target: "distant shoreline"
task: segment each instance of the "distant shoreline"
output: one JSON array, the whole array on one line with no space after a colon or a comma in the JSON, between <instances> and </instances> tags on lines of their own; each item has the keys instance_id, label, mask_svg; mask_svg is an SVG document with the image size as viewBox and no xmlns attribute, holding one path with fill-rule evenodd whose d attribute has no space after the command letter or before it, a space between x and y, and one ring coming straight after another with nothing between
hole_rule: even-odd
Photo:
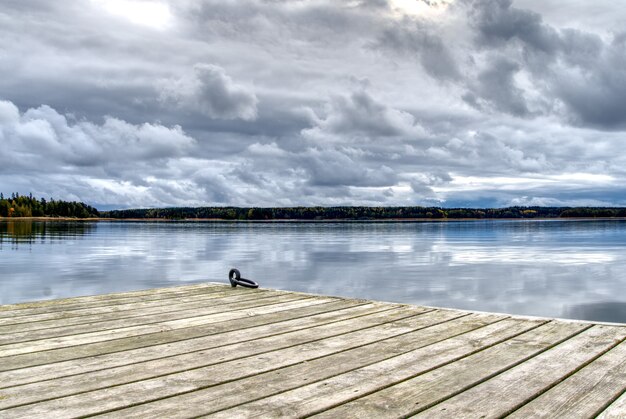
<instances>
[{"instance_id":1,"label":"distant shoreline","mask_svg":"<svg viewBox=\"0 0 626 419\"><path fill-rule=\"evenodd\" d=\"M93 217L87 218L65 217L0 217L0 221L55 221L64 222L68 221L91 222L160 222L169 223L192 222L199 222L240 223L244 224L257 223L267 224L278 223L308 223L312 224L327 223L392 223L415 222L452 222L475 221L607 221L611 220L622 221L626 220L626 217L570 217L502 218L392 218L370 219L324 219L320 220L302 219L281 219L259 220L222 219L216 218L189 218L177 219L155 218L113 218Z\"/></svg>"}]
</instances>

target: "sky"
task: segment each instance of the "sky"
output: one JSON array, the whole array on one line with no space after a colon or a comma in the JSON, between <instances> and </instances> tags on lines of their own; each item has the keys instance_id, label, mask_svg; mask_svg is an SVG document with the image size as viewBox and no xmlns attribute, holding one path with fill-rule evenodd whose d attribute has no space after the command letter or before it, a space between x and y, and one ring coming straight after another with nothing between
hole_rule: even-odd
<instances>
[{"instance_id":1,"label":"sky","mask_svg":"<svg viewBox=\"0 0 626 419\"><path fill-rule=\"evenodd\" d=\"M179 206L331 206L335 205L476 207L531 206L626 206L626 5L612 0L233 0L0 0L0 191L87 202L101 209Z\"/></svg>"}]
</instances>

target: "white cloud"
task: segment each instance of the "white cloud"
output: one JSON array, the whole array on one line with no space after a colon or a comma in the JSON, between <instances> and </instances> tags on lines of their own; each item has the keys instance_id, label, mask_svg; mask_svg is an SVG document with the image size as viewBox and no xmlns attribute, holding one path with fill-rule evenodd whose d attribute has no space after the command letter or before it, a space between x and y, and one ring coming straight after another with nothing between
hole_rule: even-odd
<instances>
[{"instance_id":1,"label":"white cloud","mask_svg":"<svg viewBox=\"0 0 626 419\"><path fill-rule=\"evenodd\" d=\"M353 139L384 139L388 137L409 137L413 138L425 136L425 130L418 124L410 113L387 106L375 100L371 95L364 91L353 92L349 97L341 96L335 96L326 107L324 116L316 118L314 122L315 126L302 131L303 136L317 142L326 142L334 139L341 142L347 142Z\"/></svg>"},{"instance_id":2,"label":"white cloud","mask_svg":"<svg viewBox=\"0 0 626 419\"><path fill-rule=\"evenodd\" d=\"M12 124L18 121L19 117L19 110L12 102L8 101L0 100L0 121L3 125L7 124Z\"/></svg>"},{"instance_id":3,"label":"white cloud","mask_svg":"<svg viewBox=\"0 0 626 419\"><path fill-rule=\"evenodd\" d=\"M135 125L116 118L105 117L104 123L100 125L87 121L70 122L65 116L48 106L43 105L37 108L29 109L18 118L1 123L0 129L5 139L5 146L2 151L6 156L17 154L31 159L31 171L44 170L52 165L99 166L116 165L122 162L131 163L136 160L142 161L154 159L171 158L187 153L193 148L195 141L184 133L180 126L167 127L157 124L146 123ZM23 164L16 160L15 165Z\"/></svg>"},{"instance_id":4,"label":"white cloud","mask_svg":"<svg viewBox=\"0 0 626 419\"><path fill-rule=\"evenodd\" d=\"M135 24L157 29L164 29L170 26L172 18L168 5L164 3L155 1L119 0L91 0L95 3L111 14L121 17Z\"/></svg>"}]
</instances>

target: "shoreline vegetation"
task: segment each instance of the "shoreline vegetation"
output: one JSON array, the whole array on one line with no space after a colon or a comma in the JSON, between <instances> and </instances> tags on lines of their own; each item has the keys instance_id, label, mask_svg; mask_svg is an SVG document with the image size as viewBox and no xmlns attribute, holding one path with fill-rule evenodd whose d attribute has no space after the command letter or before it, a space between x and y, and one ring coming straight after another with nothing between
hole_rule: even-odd
<instances>
[{"instance_id":1,"label":"shoreline vegetation","mask_svg":"<svg viewBox=\"0 0 626 419\"><path fill-rule=\"evenodd\" d=\"M497 219L565 219L569 218L600 219L626 218L626 207L528 207L518 206L502 208L451 208L412 206L394 207L339 206L329 207L277 207L273 208L261 207L183 207L100 211L93 207L82 202L38 199L30 195L24 196L14 193L8 199L0 192L0 219L5 220L17 219L37 221L41 220L130 221L243 221L266 222L291 222L308 221L312 222L345 221L447 221Z\"/></svg>"},{"instance_id":2,"label":"shoreline vegetation","mask_svg":"<svg viewBox=\"0 0 626 419\"><path fill-rule=\"evenodd\" d=\"M0 192L0 218L17 218L40 217L56 217L79 218L83 219L90 218L97 218L101 217L101 213L95 208L81 202L56 200L52 199L48 200L44 198L38 199L29 194L28 196L21 196L17 193L13 193L10 198L5 198L4 194Z\"/></svg>"},{"instance_id":3,"label":"shoreline vegetation","mask_svg":"<svg viewBox=\"0 0 626 419\"><path fill-rule=\"evenodd\" d=\"M337 207L290 207L270 208L248 207L215 207L144 209L117 210L102 212L103 218L112 219L152 220L221 221L382 221L438 221L494 219L548 219L571 218L626 218L626 208L566 207L518 207L496 208L449 208L413 206L409 207L358 207L341 206Z\"/></svg>"}]
</instances>

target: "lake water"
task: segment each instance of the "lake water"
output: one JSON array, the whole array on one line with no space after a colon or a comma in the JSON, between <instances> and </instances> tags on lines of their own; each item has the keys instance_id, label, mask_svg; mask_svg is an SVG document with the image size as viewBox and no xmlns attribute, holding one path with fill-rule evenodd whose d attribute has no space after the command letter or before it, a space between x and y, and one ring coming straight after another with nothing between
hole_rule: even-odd
<instances>
[{"instance_id":1,"label":"lake water","mask_svg":"<svg viewBox=\"0 0 626 419\"><path fill-rule=\"evenodd\" d=\"M231 267L239 268L243 276L258 281L262 287L435 306L485 311L615 322L626 322L626 221L495 221L392 223L325 223L119 222L0 222L0 304L215 281L228 283L227 274Z\"/></svg>"}]
</instances>

